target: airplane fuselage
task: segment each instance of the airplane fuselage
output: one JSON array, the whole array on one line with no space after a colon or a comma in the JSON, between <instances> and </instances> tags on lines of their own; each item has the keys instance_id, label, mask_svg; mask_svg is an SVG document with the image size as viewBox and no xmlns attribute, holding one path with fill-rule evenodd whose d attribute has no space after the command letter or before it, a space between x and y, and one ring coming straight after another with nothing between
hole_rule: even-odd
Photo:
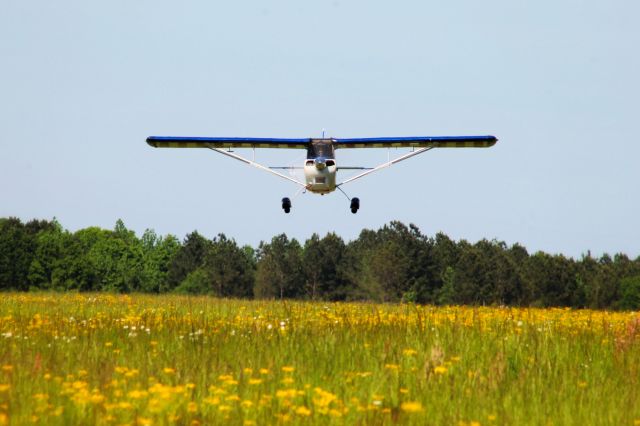
<instances>
[{"instance_id":1,"label":"airplane fuselage","mask_svg":"<svg viewBox=\"0 0 640 426\"><path fill-rule=\"evenodd\" d=\"M332 192L336 189L336 178L337 166L335 158L335 151L332 139L312 139L307 151L307 158L304 164L304 172L306 189L311 192L323 195Z\"/></svg>"},{"instance_id":2,"label":"airplane fuselage","mask_svg":"<svg viewBox=\"0 0 640 426\"><path fill-rule=\"evenodd\" d=\"M306 159L304 167L304 172L306 187L310 192L317 193L323 195L331 192L336 189L336 176L337 168L335 159L326 159L322 157L318 157L314 159Z\"/></svg>"}]
</instances>

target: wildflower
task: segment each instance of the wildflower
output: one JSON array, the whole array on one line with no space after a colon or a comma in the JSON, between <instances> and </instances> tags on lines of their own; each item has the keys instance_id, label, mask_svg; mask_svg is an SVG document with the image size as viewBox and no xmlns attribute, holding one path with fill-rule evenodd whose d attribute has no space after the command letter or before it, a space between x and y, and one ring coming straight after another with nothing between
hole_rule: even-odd
<instances>
[{"instance_id":1,"label":"wildflower","mask_svg":"<svg viewBox=\"0 0 640 426\"><path fill-rule=\"evenodd\" d=\"M288 389L281 389L276 391L276 397L281 399L288 398L293 398L297 395L296 389L290 388Z\"/></svg>"},{"instance_id":2,"label":"wildflower","mask_svg":"<svg viewBox=\"0 0 640 426\"><path fill-rule=\"evenodd\" d=\"M219 405L220 403L220 398L216 397L208 397L204 399L203 402L210 405Z\"/></svg>"},{"instance_id":3,"label":"wildflower","mask_svg":"<svg viewBox=\"0 0 640 426\"><path fill-rule=\"evenodd\" d=\"M290 366L284 366L280 369L284 372L287 373L292 373L295 369L294 367Z\"/></svg>"},{"instance_id":4,"label":"wildflower","mask_svg":"<svg viewBox=\"0 0 640 426\"><path fill-rule=\"evenodd\" d=\"M304 406L299 406L295 411L295 412L297 415L306 417L311 415L311 410Z\"/></svg>"},{"instance_id":5,"label":"wildflower","mask_svg":"<svg viewBox=\"0 0 640 426\"><path fill-rule=\"evenodd\" d=\"M149 394L146 391L134 390L129 392L128 391L127 396L131 399L140 399L145 397Z\"/></svg>"},{"instance_id":6,"label":"wildflower","mask_svg":"<svg viewBox=\"0 0 640 426\"><path fill-rule=\"evenodd\" d=\"M447 369L446 367L442 366L438 366L434 368L434 372L441 375L446 374L448 370Z\"/></svg>"},{"instance_id":7,"label":"wildflower","mask_svg":"<svg viewBox=\"0 0 640 426\"><path fill-rule=\"evenodd\" d=\"M343 413L340 411L336 409L330 409L329 411L329 415L332 417L342 417Z\"/></svg>"},{"instance_id":8,"label":"wildflower","mask_svg":"<svg viewBox=\"0 0 640 426\"><path fill-rule=\"evenodd\" d=\"M408 356L413 356L417 354L417 351L413 349L404 349L403 351L403 355Z\"/></svg>"},{"instance_id":9,"label":"wildflower","mask_svg":"<svg viewBox=\"0 0 640 426\"><path fill-rule=\"evenodd\" d=\"M404 411L408 413L414 413L419 412L423 410L423 408L420 402L414 402L403 402L400 407L402 411Z\"/></svg>"},{"instance_id":10,"label":"wildflower","mask_svg":"<svg viewBox=\"0 0 640 426\"><path fill-rule=\"evenodd\" d=\"M125 376L125 377L129 378L137 376L139 374L139 370L135 369L133 369L128 371L124 374Z\"/></svg>"}]
</instances>

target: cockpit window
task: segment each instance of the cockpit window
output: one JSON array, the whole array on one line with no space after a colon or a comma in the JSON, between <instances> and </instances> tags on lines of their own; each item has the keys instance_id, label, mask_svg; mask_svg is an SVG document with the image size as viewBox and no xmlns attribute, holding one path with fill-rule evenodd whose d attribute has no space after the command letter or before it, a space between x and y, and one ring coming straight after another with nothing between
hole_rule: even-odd
<instances>
[{"instance_id":1,"label":"cockpit window","mask_svg":"<svg viewBox=\"0 0 640 426\"><path fill-rule=\"evenodd\" d=\"M335 161L333 160L328 160L327 159L326 164L328 167L330 166L334 166L335 165Z\"/></svg>"},{"instance_id":2,"label":"cockpit window","mask_svg":"<svg viewBox=\"0 0 640 426\"><path fill-rule=\"evenodd\" d=\"M309 145L307 153L307 158L311 159L319 157L328 158L335 158L333 146L329 139L326 141L319 141L313 142Z\"/></svg>"}]
</instances>

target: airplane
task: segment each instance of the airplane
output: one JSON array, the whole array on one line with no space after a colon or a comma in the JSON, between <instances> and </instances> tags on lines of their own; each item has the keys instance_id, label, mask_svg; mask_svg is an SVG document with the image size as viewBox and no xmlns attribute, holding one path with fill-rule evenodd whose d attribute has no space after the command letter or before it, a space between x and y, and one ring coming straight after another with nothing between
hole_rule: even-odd
<instances>
[{"instance_id":1,"label":"airplane","mask_svg":"<svg viewBox=\"0 0 640 426\"><path fill-rule=\"evenodd\" d=\"M157 148L207 148L252 166L293 182L301 186L300 190L322 195L328 194L338 189L350 200L350 210L354 215L360 207L360 200L356 197L351 198L342 190L341 186L402 161L435 148L485 148L493 146L499 140L494 136L434 136L358 138L339 138L325 137L323 132L322 138L266 138L224 137L196 137L150 136L145 141L151 146ZM358 167L338 166L336 159L336 149L353 149L354 148L412 148L411 152L405 154L374 167ZM255 148L306 149L306 159L302 167L268 167L255 162ZM303 169L305 181L302 182L275 170L279 169L299 169ZM336 174L339 170L363 170L362 172L337 184ZM253 148L253 161L233 152L230 148ZM289 213L292 207L291 199L285 196L280 203L285 213Z\"/></svg>"}]
</instances>

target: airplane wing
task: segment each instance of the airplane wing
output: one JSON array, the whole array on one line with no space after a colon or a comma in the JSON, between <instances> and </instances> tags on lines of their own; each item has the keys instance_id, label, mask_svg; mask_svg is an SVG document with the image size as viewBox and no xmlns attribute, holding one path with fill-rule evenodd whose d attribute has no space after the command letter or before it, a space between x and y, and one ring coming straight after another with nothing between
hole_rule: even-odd
<instances>
[{"instance_id":1,"label":"airplane wing","mask_svg":"<svg viewBox=\"0 0 640 426\"><path fill-rule=\"evenodd\" d=\"M365 138L334 139L334 144L335 148L392 148L409 147L424 148L428 147L433 148L484 148L493 146L498 141L495 136L488 135L486 136L439 136L393 137Z\"/></svg>"},{"instance_id":2,"label":"airplane wing","mask_svg":"<svg viewBox=\"0 0 640 426\"><path fill-rule=\"evenodd\" d=\"M228 137L183 137L161 136L149 136L146 140L149 145L158 148L307 148L310 142L309 138L298 139L268 138L250 138Z\"/></svg>"}]
</instances>

